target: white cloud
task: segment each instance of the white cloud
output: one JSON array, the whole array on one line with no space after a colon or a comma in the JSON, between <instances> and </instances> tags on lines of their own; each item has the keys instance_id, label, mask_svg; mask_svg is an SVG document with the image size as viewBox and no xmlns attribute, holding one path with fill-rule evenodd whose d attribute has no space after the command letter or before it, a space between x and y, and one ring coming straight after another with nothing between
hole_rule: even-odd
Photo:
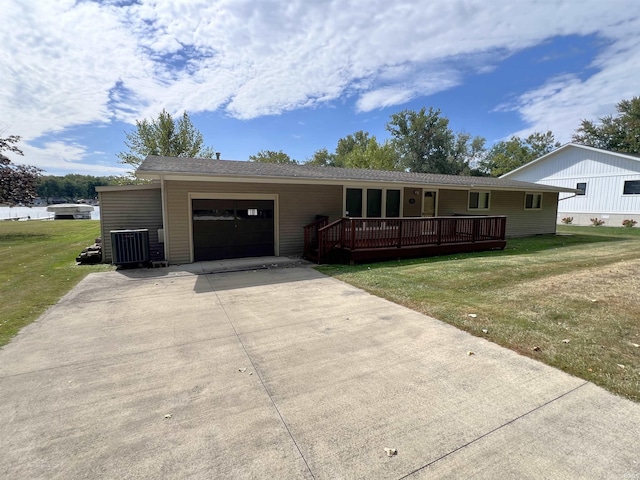
<instances>
[{"instance_id":1,"label":"white cloud","mask_svg":"<svg viewBox=\"0 0 640 480\"><path fill-rule=\"evenodd\" d=\"M26 142L79 125L100 125L116 120L132 123L136 119L153 116L163 107L176 114L185 109L192 113L220 110L243 120L321 104L352 96L361 112L395 105L460 84L470 72L489 72L503 57L556 36L596 34L610 44L593 65L597 73L583 81L575 77L558 78L523 96L513 105L534 130L550 128L566 137L569 123L575 129L575 119L608 113L615 101L631 95L640 64L639 19L630 15L636 3L631 0L543 2L492 1L474 0L371 1L289 0L141 0L135 3L62 0L5 0L3 7L3 24L12 26L0 30L0 67L4 73L0 99L0 108L11 131L22 135ZM60 151L56 145L44 146L42 165L56 158L80 166L87 152Z\"/></svg>"},{"instance_id":2,"label":"white cloud","mask_svg":"<svg viewBox=\"0 0 640 480\"><path fill-rule=\"evenodd\" d=\"M35 165L44 170L44 174L57 175L63 175L69 172L80 174L99 176L117 176L126 174L129 169L124 167L115 167L106 162L103 164L89 164L84 162L87 153L84 146L76 143L55 141L57 142L47 142L41 147L37 147L29 145L19 145L25 156L20 156L13 154L7 155L13 163Z\"/></svg>"}]
</instances>

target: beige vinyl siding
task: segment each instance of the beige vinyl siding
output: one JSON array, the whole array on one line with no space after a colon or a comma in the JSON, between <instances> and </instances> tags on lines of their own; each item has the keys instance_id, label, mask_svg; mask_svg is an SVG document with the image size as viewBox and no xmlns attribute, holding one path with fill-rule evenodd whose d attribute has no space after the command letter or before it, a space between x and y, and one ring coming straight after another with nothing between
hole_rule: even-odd
<instances>
[{"instance_id":1,"label":"beige vinyl siding","mask_svg":"<svg viewBox=\"0 0 640 480\"><path fill-rule=\"evenodd\" d=\"M304 245L303 226L315 220L315 215L328 215L332 221L342 216L342 186L293 184L234 183L173 181L166 180L165 185L170 252L168 258L171 263L186 263L190 261L190 240L189 194L214 194L218 196L225 193L232 194L246 194L248 199L253 194L265 194L278 195L279 219L279 254L285 256L302 254Z\"/></svg>"},{"instance_id":2,"label":"beige vinyl siding","mask_svg":"<svg viewBox=\"0 0 640 480\"><path fill-rule=\"evenodd\" d=\"M101 232L103 243L103 261L112 262L112 251L110 231L128 229L148 229L151 257L153 259L160 259L164 258L163 245L159 243L157 230L162 228L161 192L159 187L151 189L147 188L140 189L104 191L99 192L99 198L101 213Z\"/></svg>"},{"instance_id":3,"label":"beige vinyl siding","mask_svg":"<svg viewBox=\"0 0 640 480\"><path fill-rule=\"evenodd\" d=\"M472 211L467 210L468 191L460 190L440 190L440 198L437 211L440 216L457 215L507 215L506 232L506 237L516 237L556 232L557 199L559 194L555 192L544 192L542 199L542 208L538 210L524 210L525 192L492 190L490 197L490 210Z\"/></svg>"}]
</instances>

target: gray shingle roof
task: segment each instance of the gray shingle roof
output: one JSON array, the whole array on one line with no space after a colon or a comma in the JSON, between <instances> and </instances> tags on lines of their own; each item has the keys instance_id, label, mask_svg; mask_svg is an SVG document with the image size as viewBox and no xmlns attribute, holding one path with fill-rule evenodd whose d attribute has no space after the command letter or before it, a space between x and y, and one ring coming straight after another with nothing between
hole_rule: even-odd
<instances>
[{"instance_id":1,"label":"gray shingle roof","mask_svg":"<svg viewBox=\"0 0 640 480\"><path fill-rule=\"evenodd\" d=\"M169 174L191 176L239 177L252 178L258 177L271 178L276 182L280 179L290 179L320 181L368 182L418 184L441 186L453 186L475 188L491 188L544 191L562 191L573 192L575 190L492 177L480 177L428 174L399 171L392 171L299 165L278 164L242 161L166 157L162 156L148 156L135 172L144 178L154 178L160 174Z\"/></svg>"}]
</instances>

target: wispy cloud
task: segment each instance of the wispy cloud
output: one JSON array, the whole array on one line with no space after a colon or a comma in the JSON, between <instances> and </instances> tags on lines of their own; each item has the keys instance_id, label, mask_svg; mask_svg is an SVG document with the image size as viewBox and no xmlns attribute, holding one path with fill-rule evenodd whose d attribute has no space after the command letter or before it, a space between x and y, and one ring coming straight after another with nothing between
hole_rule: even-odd
<instances>
[{"instance_id":1,"label":"wispy cloud","mask_svg":"<svg viewBox=\"0 0 640 480\"><path fill-rule=\"evenodd\" d=\"M162 108L177 113L185 109L191 112L220 111L238 119L248 119L327 104L338 99L354 98L357 110L365 112L403 103L460 85L470 72L489 72L507 55L561 35L595 35L608 45L592 65L596 73L584 80L571 76L555 79L521 96L511 105L534 130L552 129L566 140L577 119L611 112L614 102L634 94L640 66L639 17L630 15L636 4L631 0L567 2L519 2L496 0L489 5L482 0L400 1L310 1L188 0L90 1L6 0L3 6L3 23L12 27L0 30L0 67L4 73L0 96L0 108L11 131L22 135L27 142L79 125L109 123L116 120L132 123L136 119L153 116ZM86 152L61 150L54 144L40 148L42 166L55 159L80 165Z\"/></svg>"}]
</instances>

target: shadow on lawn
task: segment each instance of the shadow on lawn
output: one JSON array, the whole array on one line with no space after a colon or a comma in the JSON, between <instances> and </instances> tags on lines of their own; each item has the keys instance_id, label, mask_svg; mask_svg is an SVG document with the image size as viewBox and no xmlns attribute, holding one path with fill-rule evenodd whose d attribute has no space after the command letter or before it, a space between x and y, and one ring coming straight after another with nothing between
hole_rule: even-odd
<instances>
[{"instance_id":1,"label":"shadow on lawn","mask_svg":"<svg viewBox=\"0 0 640 480\"><path fill-rule=\"evenodd\" d=\"M386 268L392 266L403 266L420 265L472 258L481 258L520 255L524 255L542 251L590 244L628 241L629 237L619 237L596 235L572 234L561 234L557 235L541 235L530 237L508 239L506 248L502 251L494 250L481 252L463 253L439 256L387 261L352 266L342 265L333 265L323 266L318 269L326 274L335 271L356 271L369 268L369 269Z\"/></svg>"}]
</instances>

